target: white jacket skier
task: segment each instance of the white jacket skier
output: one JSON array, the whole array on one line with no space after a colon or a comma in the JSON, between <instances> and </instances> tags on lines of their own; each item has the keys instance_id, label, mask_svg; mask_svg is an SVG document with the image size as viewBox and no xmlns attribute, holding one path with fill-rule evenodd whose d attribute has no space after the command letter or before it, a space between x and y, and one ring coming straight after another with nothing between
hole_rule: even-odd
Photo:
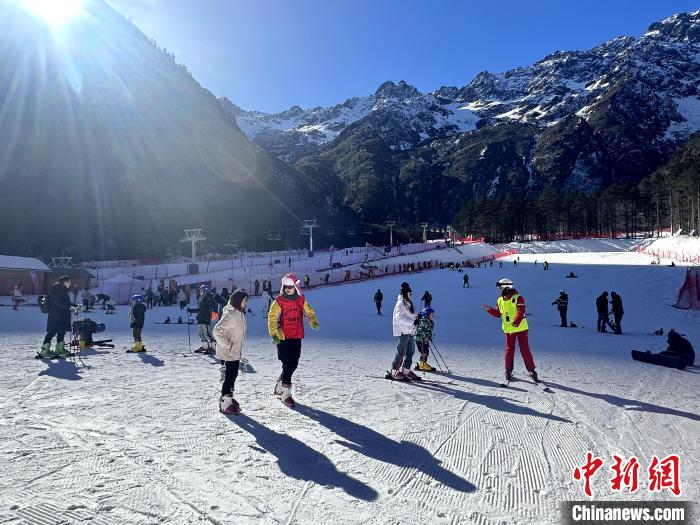
<instances>
[{"instance_id":1,"label":"white jacket skier","mask_svg":"<svg viewBox=\"0 0 700 525\"><path fill-rule=\"evenodd\" d=\"M391 373L391 378L398 380L415 380L419 379L410 369L415 348L414 334L417 316L412 301L412 290L407 282L402 282L400 293L393 311L392 321L393 335L399 338L396 353L392 362Z\"/></svg>"},{"instance_id":2,"label":"white jacket skier","mask_svg":"<svg viewBox=\"0 0 700 525\"><path fill-rule=\"evenodd\" d=\"M216 358L225 361L239 361L242 356L242 351L246 336L247 324L244 313L230 305L224 307L222 316L213 331L216 342Z\"/></svg>"},{"instance_id":3,"label":"white jacket skier","mask_svg":"<svg viewBox=\"0 0 700 525\"><path fill-rule=\"evenodd\" d=\"M227 305L223 308L222 315L214 330L213 336L216 341L216 357L222 361L221 390L221 396L219 400L219 410L226 414L237 414L241 411L239 403L234 399L235 382L237 377L242 356L242 351L246 336L247 325L245 317L245 312L247 307L248 295L244 290L236 290L231 296Z\"/></svg>"},{"instance_id":4,"label":"white jacket skier","mask_svg":"<svg viewBox=\"0 0 700 525\"><path fill-rule=\"evenodd\" d=\"M414 334L415 329L414 322L417 315L410 312L406 303L404 300L402 295L399 295L393 311L392 327L393 329L393 337L399 337L405 334Z\"/></svg>"}]
</instances>

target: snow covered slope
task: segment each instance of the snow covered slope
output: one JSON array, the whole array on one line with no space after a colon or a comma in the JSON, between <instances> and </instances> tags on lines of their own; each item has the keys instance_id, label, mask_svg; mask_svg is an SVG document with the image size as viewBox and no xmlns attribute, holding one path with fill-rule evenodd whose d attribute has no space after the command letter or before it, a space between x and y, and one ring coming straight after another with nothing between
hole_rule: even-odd
<instances>
[{"instance_id":1,"label":"snow covered slope","mask_svg":"<svg viewBox=\"0 0 700 525\"><path fill-rule=\"evenodd\" d=\"M219 364L188 352L187 326L151 324L180 311L176 308L148 310L144 338L148 354L124 355L130 336L125 308L112 317L96 312L93 317L107 323L106 337L114 337L118 348L86 351L85 367L66 362L41 362L31 358L41 342L45 319L36 308L0 309L0 452L0 522L9 523L89 522L103 524L195 523L324 523L539 524L559 523L561 501L585 499L582 485L571 477L574 467L583 465L589 450L611 465L613 453L640 459L640 490L634 494L610 492L608 471L596 474L592 486L595 496L608 500L671 500L669 492L648 493L645 471L653 455L681 454L681 500L699 501L700 385L696 368L680 371L632 362L630 348L662 350L666 339L646 335L656 329L676 327L698 346L700 331L698 313L669 308L683 279L684 268L552 264L550 271L524 264L517 267L470 269L471 289L462 289L461 274L446 269L310 291L307 297L319 315L321 331L308 333L295 379L299 409L287 410L270 392L281 367L265 330L264 303L253 300L246 351L254 370L239 376L235 391L244 415L228 419L217 412ZM395 353L390 316L376 317L371 297L378 286L384 291L387 313L404 278L417 293L430 289L437 313L435 342L453 373L435 378L452 384L399 384L380 379ZM527 300L533 352L541 375L556 393L548 394L521 380L506 391L497 385L502 376L503 340L498 321L487 316L479 305L496 302L495 280L510 276ZM595 333L595 298L603 288L620 292L626 308L622 336ZM552 301L562 287L570 294L570 318L582 328L560 329ZM596 254L563 254L590 263ZM580 277L574 281L563 277L572 268ZM522 377L522 363L516 355L516 373Z\"/></svg>"}]
</instances>

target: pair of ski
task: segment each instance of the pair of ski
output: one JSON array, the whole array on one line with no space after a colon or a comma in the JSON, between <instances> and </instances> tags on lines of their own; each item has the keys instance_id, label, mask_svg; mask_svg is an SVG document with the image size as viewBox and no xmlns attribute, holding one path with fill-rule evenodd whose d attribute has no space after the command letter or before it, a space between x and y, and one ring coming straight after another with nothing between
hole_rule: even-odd
<instances>
[{"instance_id":1,"label":"pair of ski","mask_svg":"<svg viewBox=\"0 0 700 525\"><path fill-rule=\"evenodd\" d=\"M511 382L521 381L526 382L533 384L538 387L542 391L548 393L554 393L545 383L538 379L536 380L531 377L526 375L527 379L518 379L513 376L508 380L499 384L500 387L507 388L509 387Z\"/></svg>"},{"instance_id":2,"label":"pair of ski","mask_svg":"<svg viewBox=\"0 0 700 525\"><path fill-rule=\"evenodd\" d=\"M387 371L385 376L366 376L372 378L381 378L390 380L395 382L402 383L421 383L444 384L454 384L454 381L441 381L429 379L418 377L414 380L406 379L402 379L404 380L394 378L390 371Z\"/></svg>"}]
</instances>

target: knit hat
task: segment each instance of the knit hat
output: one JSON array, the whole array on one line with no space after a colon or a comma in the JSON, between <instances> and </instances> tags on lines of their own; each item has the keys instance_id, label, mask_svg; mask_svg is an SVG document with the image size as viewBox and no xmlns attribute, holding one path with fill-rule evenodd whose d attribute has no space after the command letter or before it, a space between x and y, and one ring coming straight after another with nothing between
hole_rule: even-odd
<instances>
[{"instance_id":1,"label":"knit hat","mask_svg":"<svg viewBox=\"0 0 700 525\"><path fill-rule=\"evenodd\" d=\"M401 294L406 294L404 293L412 292L412 290L407 282L402 282L401 285Z\"/></svg>"}]
</instances>

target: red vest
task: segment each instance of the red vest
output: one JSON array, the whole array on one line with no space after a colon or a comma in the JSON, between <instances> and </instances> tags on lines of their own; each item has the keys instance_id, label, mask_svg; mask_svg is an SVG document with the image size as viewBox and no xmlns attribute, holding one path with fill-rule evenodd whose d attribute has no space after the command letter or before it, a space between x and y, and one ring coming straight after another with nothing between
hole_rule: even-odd
<instances>
[{"instance_id":1,"label":"red vest","mask_svg":"<svg viewBox=\"0 0 700 525\"><path fill-rule=\"evenodd\" d=\"M286 339L302 339L304 336L304 327L303 323L304 311L305 298L301 294L294 300L287 299L281 294L275 299L281 309L280 322L280 327Z\"/></svg>"}]
</instances>

